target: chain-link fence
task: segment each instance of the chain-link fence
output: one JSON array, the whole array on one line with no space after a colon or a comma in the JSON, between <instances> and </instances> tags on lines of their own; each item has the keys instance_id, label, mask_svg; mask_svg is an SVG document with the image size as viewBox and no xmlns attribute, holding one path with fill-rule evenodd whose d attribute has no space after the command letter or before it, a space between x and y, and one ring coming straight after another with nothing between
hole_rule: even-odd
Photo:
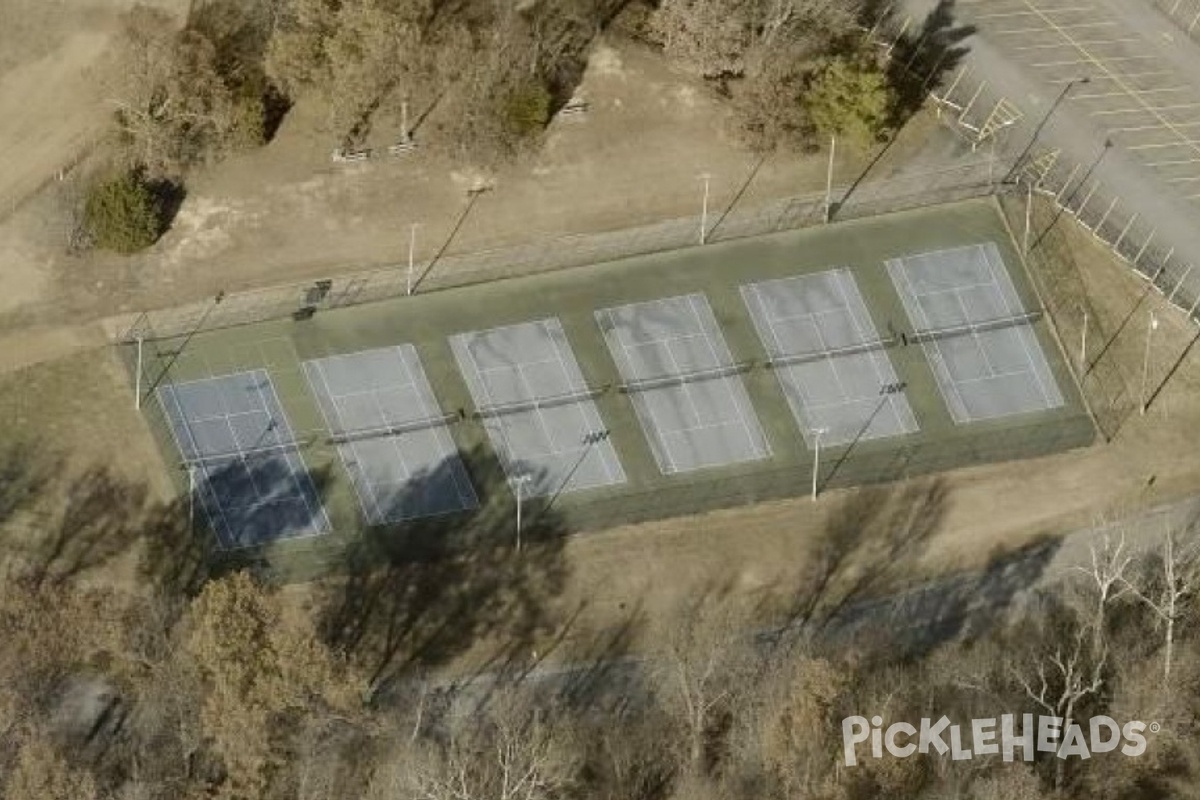
<instances>
[{"instance_id":1,"label":"chain-link fence","mask_svg":"<svg viewBox=\"0 0 1200 800\"><path fill-rule=\"evenodd\" d=\"M1200 301L1200 270L1173 247L1158 240L1158 232L1153 220L1143 217L1138 210L1125 203L1116 189L1093 177L1094 165L1070 164L1056 159L1038 171L1029 166L1021 177L1037 192L1050 199L1058 211L1072 216L1084 228L1105 244L1170 303L1194 322ZM1028 243L1031 248L1037 244L1035 232L1033 241Z\"/></svg>"},{"instance_id":2,"label":"chain-link fence","mask_svg":"<svg viewBox=\"0 0 1200 800\"><path fill-rule=\"evenodd\" d=\"M201 328L208 330L298 315L404 296L409 292L411 277L405 263L364 272L343 274L325 281L292 284L229 294L180 307L149 312L120 320L112 328L121 342L179 336ZM614 260L699 245L701 230L700 214L623 230L567 236L531 244L437 257L413 270L418 277L415 295L468 284ZM1003 172L993 159L981 156L949 167L905 174L890 179L837 186L830 197L835 219L851 219L991 194ZM751 209L732 209L709 216L705 240L708 244L800 228L823 223L827 198L824 192L785 198Z\"/></svg>"}]
</instances>

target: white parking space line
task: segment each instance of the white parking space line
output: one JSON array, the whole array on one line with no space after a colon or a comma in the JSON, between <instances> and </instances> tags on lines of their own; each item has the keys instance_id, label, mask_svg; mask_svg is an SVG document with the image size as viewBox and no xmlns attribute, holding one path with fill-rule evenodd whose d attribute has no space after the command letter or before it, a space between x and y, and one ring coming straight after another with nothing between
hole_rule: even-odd
<instances>
[{"instance_id":1,"label":"white parking space line","mask_svg":"<svg viewBox=\"0 0 1200 800\"><path fill-rule=\"evenodd\" d=\"M1191 87L1181 85L1176 86L1146 89L1140 89L1133 92L1118 91L1116 92L1105 92L1089 94L1075 94L1070 98L1072 102L1118 97L1124 97L1130 94L1144 95L1170 93L1188 91Z\"/></svg>"},{"instance_id":2,"label":"white parking space line","mask_svg":"<svg viewBox=\"0 0 1200 800\"><path fill-rule=\"evenodd\" d=\"M1087 28L1088 29L1102 27L1112 27L1116 26L1116 22L1112 21L1095 21L1091 22L1078 23L1063 25L1056 25L1055 30L1065 31L1066 30ZM1008 36L1023 35L1027 35L1046 32L1048 29L1045 27L1037 27L1033 28L1026 28L994 31L995 34Z\"/></svg>"},{"instance_id":3,"label":"white parking space line","mask_svg":"<svg viewBox=\"0 0 1200 800\"><path fill-rule=\"evenodd\" d=\"M1172 71L1161 70L1151 71L1120 73L1113 72L1107 75L1089 75L1090 83L1097 83L1101 81L1111 81L1119 83L1123 81L1131 81L1146 78L1152 78L1173 75ZM1052 85L1061 85L1078 80L1077 76L1049 79L1046 82Z\"/></svg>"},{"instance_id":4,"label":"white parking space line","mask_svg":"<svg viewBox=\"0 0 1200 800\"><path fill-rule=\"evenodd\" d=\"M1084 57L1086 58L1036 63L1029 65L1034 68L1046 68L1068 66L1086 64L1098 66L1102 66L1102 62L1090 57ZM1107 57L1103 59L1103 63L1109 63L1148 60L1157 60L1159 56L1151 55L1139 55L1136 56Z\"/></svg>"},{"instance_id":5,"label":"white parking space line","mask_svg":"<svg viewBox=\"0 0 1200 800\"><path fill-rule=\"evenodd\" d=\"M1116 127L1107 129L1110 134L1117 133L1126 133L1150 131L1170 131L1157 123L1156 125L1148 125L1125 127ZM1194 120L1189 122L1175 123L1174 127L1178 129L1180 128L1200 126L1200 120Z\"/></svg>"},{"instance_id":6,"label":"white parking space line","mask_svg":"<svg viewBox=\"0 0 1200 800\"><path fill-rule=\"evenodd\" d=\"M1160 161L1161 162L1151 162L1147 163L1147 166L1157 168L1157 167L1183 165L1184 164L1200 163L1200 157L1196 157L1187 159Z\"/></svg>"},{"instance_id":7,"label":"white parking space line","mask_svg":"<svg viewBox=\"0 0 1200 800\"><path fill-rule=\"evenodd\" d=\"M1144 105L1139 108L1108 109L1090 112L1090 116L1108 116L1120 114L1141 113L1151 113L1158 116L1159 112L1180 110L1200 107L1200 103L1189 103L1160 106L1154 106ZM1174 128L1175 124L1164 119L1161 127L1169 129ZM1180 134L1180 140L1187 139ZM1136 95L1130 95L1136 100Z\"/></svg>"},{"instance_id":8,"label":"white parking space line","mask_svg":"<svg viewBox=\"0 0 1200 800\"><path fill-rule=\"evenodd\" d=\"M1021 46L1010 48L1013 52L1025 52L1037 50L1045 50L1068 46L1059 39L1053 42ZM1142 41L1135 37L1122 37L1120 38L1080 42L1080 44L1087 46L1103 46L1129 43Z\"/></svg>"},{"instance_id":9,"label":"white parking space line","mask_svg":"<svg viewBox=\"0 0 1200 800\"><path fill-rule=\"evenodd\" d=\"M1190 140L1179 142L1138 144L1136 145L1126 146L1126 149L1134 151L1169 148L1172 147L1188 147L1196 145L1200 145L1200 139L1196 140Z\"/></svg>"},{"instance_id":10,"label":"white parking space line","mask_svg":"<svg viewBox=\"0 0 1200 800\"><path fill-rule=\"evenodd\" d=\"M1020 10L971 15L973 20L980 20L997 19L1026 16L1035 15L1034 11L1026 9ZM1094 6L1074 6L1052 9L1047 10L1052 13L1089 12L1094 11Z\"/></svg>"}]
</instances>

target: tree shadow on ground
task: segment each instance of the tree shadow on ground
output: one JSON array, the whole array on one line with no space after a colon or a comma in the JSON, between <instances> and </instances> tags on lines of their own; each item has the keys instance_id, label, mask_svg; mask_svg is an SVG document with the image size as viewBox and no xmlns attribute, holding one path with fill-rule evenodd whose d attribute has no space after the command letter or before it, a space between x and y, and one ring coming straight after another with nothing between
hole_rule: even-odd
<instances>
[{"instance_id":1,"label":"tree shadow on ground","mask_svg":"<svg viewBox=\"0 0 1200 800\"><path fill-rule=\"evenodd\" d=\"M0 527L3 531L0 547L11 572L34 586L65 582L101 568L128 552L141 535L147 512L152 507L147 486L133 484L114 474L106 465L97 464L74 472L62 456L18 442L0 449Z\"/></svg>"},{"instance_id":2,"label":"tree shadow on ground","mask_svg":"<svg viewBox=\"0 0 1200 800\"><path fill-rule=\"evenodd\" d=\"M157 234L160 238L170 229L186 197L186 190L182 183L165 179L158 179L145 183L153 198L159 227Z\"/></svg>"},{"instance_id":3,"label":"tree shadow on ground","mask_svg":"<svg viewBox=\"0 0 1200 800\"><path fill-rule=\"evenodd\" d=\"M865 4L860 18L863 26L875 31L887 42L895 41L890 50L886 70L888 80L895 94L891 124L898 129L921 107L928 92L939 84L942 77L956 70L969 49L961 43L977 31L973 26L958 24L955 20L955 0L940 0L919 26L904 23L892 3L882 0L870 0Z\"/></svg>"},{"instance_id":4,"label":"tree shadow on ground","mask_svg":"<svg viewBox=\"0 0 1200 800\"><path fill-rule=\"evenodd\" d=\"M830 629L838 640L855 642L889 654L892 659L918 659L946 642L970 642L985 636L1004 621L1006 615L1020 595L1037 584L1061 543L1061 538L1047 536L1015 550L999 553L982 569L943 577L887 598L853 605L831 621Z\"/></svg>"},{"instance_id":5,"label":"tree shadow on ground","mask_svg":"<svg viewBox=\"0 0 1200 800\"><path fill-rule=\"evenodd\" d=\"M868 487L839 497L823 528L810 540L805 542L800 561L805 565L787 604L780 632L808 637L824 634L831 623L853 605L893 588L903 579L906 569L917 563L929 539L940 525L945 512L947 490L940 476L893 485Z\"/></svg>"},{"instance_id":6,"label":"tree shadow on ground","mask_svg":"<svg viewBox=\"0 0 1200 800\"><path fill-rule=\"evenodd\" d=\"M127 559L140 584L164 598L187 599L197 594L207 580L261 561L261 548L232 552L222 551L207 523L201 501L183 493L164 501L156 498L145 483L132 482L101 463L73 471L61 457L18 445L0 450L0 553L9 563L10 570L34 585L65 583L95 575ZM257 482L290 480L290 476L276 467L265 465L253 475ZM318 499L324 496L331 477L328 470L309 470Z\"/></svg>"},{"instance_id":7,"label":"tree shadow on ground","mask_svg":"<svg viewBox=\"0 0 1200 800\"><path fill-rule=\"evenodd\" d=\"M1016 550L997 553L985 568L938 578L913 587L911 577L946 514L947 492L943 479L937 476L894 486L871 487L847 495L829 517L824 529L807 546L802 573L782 627L771 635L783 643L800 642L841 649L849 647L883 653L890 659L915 658L950 640L971 640L993 627L1019 594L1037 583L1061 542L1057 537L1040 538Z\"/></svg>"},{"instance_id":8,"label":"tree shadow on ground","mask_svg":"<svg viewBox=\"0 0 1200 800\"><path fill-rule=\"evenodd\" d=\"M501 467L478 448L467 456L480 506L472 512L427 516L368 531L344 556L344 577L335 581L320 605L319 624L328 644L361 664L368 671L374 696L380 696L409 671L442 665L485 639L491 646L481 670L525 662L538 640L552 631L554 620L549 604L560 592L567 574L562 555L565 527L556 513L527 514L518 549L515 525L515 499ZM458 465L455 457L410 480L408 493L397 498L393 509L402 516L423 504L421 485L445 483Z\"/></svg>"}]
</instances>

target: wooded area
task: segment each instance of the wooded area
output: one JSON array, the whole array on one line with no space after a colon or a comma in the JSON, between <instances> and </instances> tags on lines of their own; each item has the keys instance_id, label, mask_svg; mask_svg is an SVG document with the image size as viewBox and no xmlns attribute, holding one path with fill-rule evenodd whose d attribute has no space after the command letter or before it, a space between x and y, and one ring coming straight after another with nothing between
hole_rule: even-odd
<instances>
[{"instance_id":1,"label":"wooded area","mask_svg":"<svg viewBox=\"0 0 1200 800\"><path fill-rule=\"evenodd\" d=\"M732 104L734 134L752 151L812 150L837 134L846 146L869 150L912 113L905 70L894 67L866 33L864 4L851 0L665 0L535 0L519 3L417 0L201 0L182 24L158 9L138 5L126 15L118 52L122 78L107 89L115 120L111 167L91 191L123 181L149 186L157 197L167 183L178 196L190 172L269 142L295 103L316 110L331 150L354 151L381 125L396 140L449 156L465 166L488 167L516 160L537 149L550 119L573 98L594 45L605 35L633 39L660 51L673 64L710 82ZM145 228L136 215L89 217L93 242L112 249L111 242L132 242L127 231ZM158 229L165 229L173 212L169 199L158 204Z\"/></svg>"},{"instance_id":2,"label":"wooded area","mask_svg":"<svg viewBox=\"0 0 1200 800\"><path fill-rule=\"evenodd\" d=\"M782 601L749 606L724 584L693 585L671 615L649 620L634 606L615 616L611 628L583 633L549 608L562 577L561 534L553 519L538 519L517 552L503 507L470 537L446 537L443 526L401 548L393 536L340 573L304 589L314 600L300 609L287 592L245 571L215 576L188 535L184 507L146 505L144 496L97 471L73 489L66 515L0 586L0 777L4 796L13 799L321 798L691 800L698 798L1147 798L1195 796L1200 748L1194 729L1200 697L1197 583L1200 553L1195 526L1173 527L1136 551L1119 527L1092 540L1090 556L1042 590L1025 595L1057 545L1050 539L996 560L983 574L942 583L921 599L895 594L893 566L938 527L946 499L937 478L842 497L828 526L799 538L795 561L806 566ZM1097 752L1086 760L1040 752L1029 762L982 755L961 762L937 753L872 758L861 744L858 766L845 765L841 723L847 716L882 717L887 723L945 716L969 729L971 720L1027 713L1086 721L1095 714L1160 726L1141 756ZM139 591L120 592L90 578L97 564L121 552L140 552ZM6 475L0 511L9 519L37 497L41 483L13 466ZM463 652L486 641L495 654L467 680L450 681L444 672Z\"/></svg>"}]
</instances>

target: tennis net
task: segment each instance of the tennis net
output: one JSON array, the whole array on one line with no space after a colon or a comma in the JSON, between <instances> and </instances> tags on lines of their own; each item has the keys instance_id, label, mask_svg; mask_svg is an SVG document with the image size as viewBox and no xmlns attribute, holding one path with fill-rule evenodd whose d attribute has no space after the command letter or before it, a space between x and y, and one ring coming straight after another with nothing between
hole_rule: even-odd
<instances>
[{"instance_id":1,"label":"tennis net","mask_svg":"<svg viewBox=\"0 0 1200 800\"><path fill-rule=\"evenodd\" d=\"M745 373L751 370L754 366L754 361L746 361L737 363L677 374L628 381L619 387L620 392L628 394L684 385L702 381L715 380Z\"/></svg>"},{"instance_id":2,"label":"tennis net","mask_svg":"<svg viewBox=\"0 0 1200 800\"><path fill-rule=\"evenodd\" d=\"M301 448L311 444L312 438L305 438L286 443L282 443L252 448L244 450L234 450L221 453L205 454L192 458L185 458L180 461L180 467L185 470L215 468L219 469L237 460L257 460L263 458L271 458L289 454L298 453Z\"/></svg>"},{"instance_id":3,"label":"tennis net","mask_svg":"<svg viewBox=\"0 0 1200 800\"><path fill-rule=\"evenodd\" d=\"M849 355L879 351L891 346L896 342L895 338L874 340L822 351L813 351L776 356L769 359L765 364L768 368L774 369Z\"/></svg>"},{"instance_id":4,"label":"tennis net","mask_svg":"<svg viewBox=\"0 0 1200 800\"><path fill-rule=\"evenodd\" d=\"M587 389L556 395L497 404L478 408L474 413L475 419L487 418L583 402L594 399L605 392L606 388L589 388Z\"/></svg>"},{"instance_id":5,"label":"tennis net","mask_svg":"<svg viewBox=\"0 0 1200 800\"><path fill-rule=\"evenodd\" d=\"M913 342L924 342L1006 328L1032 323L1040 319L1043 313L1039 308L1008 317L970 323L939 329L923 331L915 331L911 337Z\"/></svg>"},{"instance_id":6,"label":"tennis net","mask_svg":"<svg viewBox=\"0 0 1200 800\"><path fill-rule=\"evenodd\" d=\"M384 438L415 432L441 426L447 426L458 421L461 416L457 413L447 413L440 415L378 427L338 432L331 434L327 440L329 444L340 445L364 440Z\"/></svg>"}]
</instances>

